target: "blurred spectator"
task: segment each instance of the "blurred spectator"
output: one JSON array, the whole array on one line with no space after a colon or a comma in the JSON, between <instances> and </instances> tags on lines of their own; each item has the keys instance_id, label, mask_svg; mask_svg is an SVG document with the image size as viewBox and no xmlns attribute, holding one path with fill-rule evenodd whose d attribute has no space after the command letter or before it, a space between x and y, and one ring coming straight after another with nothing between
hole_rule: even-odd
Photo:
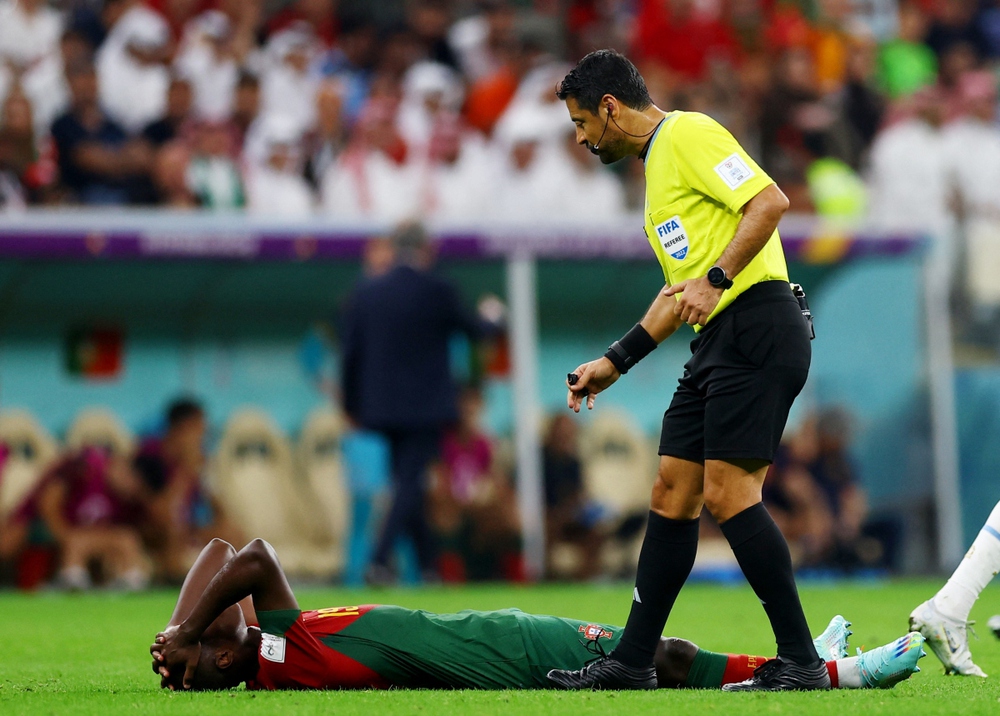
<instances>
[{"instance_id":1,"label":"blurred spectator","mask_svg":"<svg viewBox=\"0 0 1000 716\"><path fill-rule=\"evenodd\" d=\"M146 126L142 132L142 136L154 149L158 149L168 142L178 138L185 123L190 120L192 104L192 87L188 80L179 76L174 76L168 88L166 110L164 116Z\"/></svg>"},{"instance_id":2,"label":"blurred spectator","mask_svg":"<svg viewBox=\"0 0 1000 716\"><path fill-rule=\"evenodd\" d=\"M420 207L424 216L446 221L481 222L491 214L496 170L494 156L479 135L466 127L459 115L442 113L437 115L431 134L428 151L420 183L421 189Z\"/></svg>"},{"instance_id":3,"label":"blurred spectator","mask_svg":"<svg viewBox=\"0 0 1000 716\"><path fill-rule=\"evenodd\" d=\"M939 66L938 85L943 93L942 101L944 105L946 122L954 119L961 115L963 111L960 85L962 77L978 68L979 63L972 46L967 43L956 43L948 48L940 57Z\"/></svg>"},{"instance_id":4,"label":"blurred spectator","mask_svg":"<svg viewBox=\"0 0 1000 716\"><path fill-rule=\"evenodd\" d=\"M840 115L838 119L838 130L844 133L842 144L843 148L838 157L858 171L864 163L868 150L881 126L886 107L881 96L876 90L876 70L877 46L871 37L854 38L850 44L850 52L846 60L845 80L839 96Z\"/></svg>"},{"instance_id":5,"label":"blurred spectator","mask_svg":"<svg viewBox=\"0 0 1000 716\"><path fill-rule=\"evenodd\" d=\"M989 42L977 20L978 0L940 0L934 3L934 20L929 28L925 42L940 58L957 45L966 45L977 60L987 56L990 49Z\"/></svg>"},{"instance_id":6,"label":"blurred spectator","mask_svg":"<svg viewBox=\"0 0 1000 716\"><path fill-rule=\"evenodd\" d=\"M262 61L261 74L261 117L268 118L275 115L296 122L299 132L309 131L315 120L315 96L319 83L319 78L309 70L319 55L320 47L309 26L298 23L288 29L280 31L269 39Z\"/></svg>"},{"instance_id":7,"label":"blurred spectator","mask_svg":"<svg viewBox=\"0 0 1000 716\"><path fill-rule=\"evenodd\" d=\"M305 139L306 166L305 173L311 186L318 190L324 177L334 164L346 146L347 138L347 129L345 125L343 109L343 87L337 80L325 80L320 86L316 93L317 115L316 125L313 130Z\"/></svg>"},{"instance_id":8,"label":"blurred spectator","mask_svg":"<svg viewBox=\"0 0 1000 716\"><path fill-rule=\"evenodd\" d=\"M610 220L621 216L625 210L625 199L623 186L613 173L602 166L599 159L576 143L575 131L564 131L564 150L570 160L566 165L565 179L561 182L564 199L560 207L560 213L572 220L585 218L592 221Z\"/></svg>"},{"instance_id":9,"label":"blurred spectator","mask_svg":"<svg viewBox=\"0 0 1000 716\"><path fill-rule=\"evenodd\" d=\"M131 590L143 589L149 580L138 529L143 513L141 484L124 458L110 456L99 448L84 448L78 452L68 455L50 469L20 515L20 519L28 521L38 518L60 550L60 565L57 580L60 586L69 589L88 589L97 578L116 587ZM92 564L97 566L96 574L89 571Z\"/></svg>"},{"instance_id":10,"label":"blurred spectator","mask_svg":"<svg viewBox=\"0 0 1000 716\"><path fill-rule=\"evenodd\" d=\"M56 120L52 127L52 137L56 147L62 184L70 191L73 200L85 204L126 204L134 196L129 192L131 180L146 173L151 165L152 158L145 146L129 140L124 130L105 115L99 104L97 76L93 66L85 63L68 68L71 103L69 111Z\"/></svg>"},{"instance_id":11,"label":"blurred spectator","mask_svg":"<svg viewBox=\"0 0 1000 716\"><path fill-rule=\"evenodd\" d=\"M1000 184L1000 128L997 124L997 79L990 71L980 71L964 74L959 82L962 117L947 125L942 133L952 177L958 196L962 216L968 219L987 219L1000 220L1000 193L997 189Z\"/></svg>"},{"instance_id":12,"label":"blurred spectator","mask_svg":"<svg viewBox=\"0 0 1000 716\"><path fill-rule=\"evenodd\" d=\"M252 126L258 117L260 108L260 82L255 75L245 71L240 74L234 91L233 106L230 121L235 133L234 141L241 147L245 148L249 141L248 135Z\"/></svg>"},{"instance_id":13,"label":"blurred spectator","mask_svg":"<svg viewBox=\"0 0 1000 716\"><path fill-rule=\"evenodd\" d=\"M233 107L233 97L239 77L240 68L250 47L248 43L237 43L233 36L234 30L228 17L220 11L211 10L198 16L186 26L183 39L174 62L176 70L193 84L193 105L195 114L198 118L213 121L223 121L229 118Z\"/></svg>"},{"instance_id":14,"label":"blurred spectator","mask_svg":"<svg viewBox=\"0 0 1000 716\"><path fill-rule=\"evenodd\" d=\"M409 27L402 24L394 24L382 29L379 38L379 48L373 68L376 75L382 75L395 83L399 83L410 68L421 59L421 46L419 40Z\"/></svg>"},{"instance_id":15,"label":"blurred spectator","mask_svg":"<svg viewBox=\"0 0 1000 716\"><path fill-rule=\"evenodd\" d=\"M503 153L492 210L494 217L505 217L525 222L552 219L560 206L564 204L564 195L567 189L558 179L563 177L569 160L560 144L550 142L551 134L542 116L534 111L527 110L505 120L503 136L498 137L498 146Z\"/></svg>"},{"instance_id":16,"label":"blurred spectator","mask_svg":"<svg viewBox=\"0 0 1000 716\"><path fill-rule=\"evenodd\" d=\"M338 38L338 32L336 10L337 0L294 0L289 3L268 22L268 30L271 35L292 27L305 27L327 47L331 46Z\"/></svg>"},{"instance_id":17,"label":"blurred spectator","mask_svg":"<svg viewBox=\"0 0 1000 716\"><path fill-rule=\"evenodd\" d=\"M46 131L56 115L65 109L66 92L62 78L62 64L60 56L60 41L63 31L63 16L43 0L4 0L0 5L0 105L14 88L20 86L32 103L37 129Z\"/></svg>"},{"instance_id":18,"label":"blurred spectator","mask_svg":"<svg viewBox=\"0 0 1000 716\"><path fill-rule=\"evenodd\" d=\"M832 567L849 572L861 568L891 569L897 566L900 527L898 519L892 516L870 517L866 494L860 483L855 464L849 453L851 430L849 414L841 407L826 408L809 419L784 444L764 484L764 502L788 540L797 566L817 566Z\"/></svg>"},{"instance_id":19,"label":"blurred spectator","mask_svg":"<svg viewBox=\"0 0 1000 716\"><path fill-rule=\"evenodd\" d=\"M403 79L403 96L398 115L397 122L400 136L410 149L419 154L426 153L436 116L440 113L456 113L462 106L463 90L460 79L451 69L444 65L431 62L420 62L412 66Z\"/></svg>"},{"instance_id":20,"label":"blurred spectator","mask_svg":"<svg viewBox=\"0 0 1000 716\"><path fill-rule=\"evenodd\" d=\"M24 210L29 202L30 173L38 158L36 150L30 103L23 93L18 90L9 94L0 111L0 211Z\"/></svg>"},{"instance_id":21,"label":"blurred spectator","mask_svg":"<svg viewBox=\"0 0 1000 716\"><path fill-rule=\"evenodd\" d=\"M430 493L430 513L440 550L439 565L442 581L453 582L506 579L513 580L520 578L518 546L519 540L519 524L516 495L506 476L500 470L495 457L493 444L481 427L482 395L476 388L465 388L458 401L459 420L456 427L445 434Z\"/></svg>"},{"instance_id":22,"label":"blurred spectator","mask_svg":"<svg viewBox=\"0 0 1000 716\"><path fill-rule=\"evenodd\" d=\"M871 165L869 177L871 220L883 229L941 233L947 230L949 225L947 171L945 145L941 131L945 111L941 91L933 87L924 87L906 101L912 115L885 129L876 139L871 151Z\"/></svg>"},{"instance_id":23,"label":"blurred spectator","mask_svg":"<svg viewBox=\"0 0 1000 716\"><path fill-rule=\"evenodd\" d=\"M984 6L979 16L979 25L983 35L986 39L988 48L988 57L994 60L1000 56L1000 2L997 0L988 0L982 4Z\"/></svg>"},{"instance_id":24,"label":"blurred spectator","mask_svg":"<svg viewBox=\"0 0 1000 716\"><path fill-rule=\"evenodd\" d=\"M959 217L964 230L965 246L965 282L973 313L972 319L989 343L998 346L996 329L1000 321L1000 286L996 280L1000 265L1000 191L1000 128L997 124L997 80L991 72L981 71L966 74L959 82L964 116L946 126L943 132L943 140Z\"/></svg>"},{"instance_id":25,"label":"blurred spectator","mask_svg":"<svg viewBox=\"0 0 1000 716\"><path fill-rule=\"evenodd\" d=\"M265 147L265 161L249 163L246 170L247 207L251 213L272 215L299 216L311 214L315 200L303 173L302 139L299 125L285 116L271 116L264 120L261 139Z\"/></svg>"},{"instance_id":26,"label":"blurred spectator","mask_svg":"<svg viewBox=\"0 0 1000 716\"><path fill-rule=\"evenodd\" d=\"M421 47L423 57L432 62L443 64L454 70L459 70L459 59L447 37L453 21L452 0L416 0L409 4L407 16L409 25Z\"/></svg>"},{"instance_id":27,"label":"blurred spectator","mask_svg":"<svg viewBox=\"0 0 1000 716\"><path fill-rule=\"evenodd\" d=\"M515 100L520 97L526 99L531 108L537 109L539 104L538 79L553 79L549 73L550 58L542 38L523 33L500 48L502 61L496 71L472 83L469 89L464 111L470 125L488 135L492 133L506 111L514 112L521 108L513 106ZM552 88L561 77L557 77L546 89L545 94L549 105L557 107L561 104L553 98Z\"/></svg>"},{"instance_id":28,"label":"blurred spectator","mask_svg":"<svg viewBox=\"0 0 1000 716\"><path fill-rule=\"evenodd\" d=\"M846 76L848 60L855 48L851 46L857 41L852 36L852 31L861 32L861 28L850 27L852 24L853 0L820 0L816 3L818 14L810 43L813 54L819 91L823 94L837 91L843 84Z\"/></svg>"},{"instance_id":29,"label":"blurred spectator","mask_svg":"<svg viewBox=\"0 0 1000 716\"><path fill-rule=\"evenodd\" d=\"M193 130L192 151L185 175L187 187L201 207L209 209L235 209L246 205L242 176L234 157L233 137L227 124L201 122Z\"/></svg>"},{"instance_id":30,"label":"blurred spectator","mask_svg":"<svg viewBox=\"0 0 1000 716\"><path fill-rule=\"evenodd\" d=\"M166 23L159 14L140 4L136 4L126 11L115 23L97 54L96 62L100 83L100 103L111 117L130 133L137 133L146 125L162 116L166 107L166 98L171 76L166 65L170 52L170 32Z\"/></svg>"},{"instance_id":31,"label":"blurred spectator","mask_svg":"<svg viewBox=\"0 0 1000 716\"><path fill-rule=\"evenodd\" d=\"M576 423L566 414L558 414L552 417L543 444L543 476L546 510L547 571L549 575L585 579L594 576L594 561L600 553L603 539L598 528L600 514L587 501L579 452Z\"/></svg>"},{"instance_id":32,"label":"blurred spectator","mask_svg":"<svg viewBox=\"0 0 1000 716\"><path fill-rule=\"evenodd\" d=\"M452 48L457 55L460 68L471 83L475 83L500 71L504 63L503 57L515 38L516 15L508 0L484 0L479 3L481 12L460 20L452 26L448 34L448 39Z\"/></svg>"},{"instance_id":33,"label":"blurred spectator","mask_svg":"<svg viewBox=\"0 0 1000 716\"><path fill-rule=\"evenodd\" d=\"M372 69L378 43L378 32L374 23L363 17L350 17L342 20L340 34L337 45L323 56L318 63L318 70L321 76L335 79L343 85L344 112L346 121L352 125L361 112L370 93Z\"/></svg>"},{"instance_id":34,"label":"blurred spectator","mask_svg":"<svg viewBox=\"0 0 1000 716\"><path fill-rule=\"evenodd\" d=\"M148 515L143 526L143 536L151 551L158 576L171 582L182 580L199 549L214 537L220 537L234 544L242 543L242 534L228 522L217 500L204 488L202 481L206 459L204 448L207 426L205 415L200 403L184 397L173 402L166 411L166 431L161 438L149 438L144 441L134 459L134 468L148 495Z\"/></svg>"},{"instance_id":35,"label":"blurred spectator","mask_svg":"<svg viewBox=\"0 0 1000 716\"><path fill-rule=\"evenodd\" d=\"M831 560L835 563L847 567L858 566L862 561L871 563L883 555L864 552L872 547L862 544L862 528L868 516L867 496L859 483L856 465L848 453L851 435L850 417L845 410L838 408L830 408L821 412L816 419L817 445L817 455L808 468L822 493L833 519Z\"/></svg>"},{"instance_id":36,"label":"blurred spectator","mask_svg":"<svg viewBox=\"0 0 1000 716\"><path fill-rule=\"evenodd\" d=\"M392 458L394 495L367 577L374 584L392 581L395 575L391 562L398 538L409 535L415 546L420 569L429 578L436 573L436 551L426 512L426 469L438 453L443 429L457 420L456 389L450 374L449 345L456 332L474 339L483 334L484 326L464 311L453 285L432 273L433 253L423 229L414 223L401 226L394 235L398 264L386 274L363 280L353 292L343 313L341 379L344 409L353 422L382 433L389 441Z\"/></svg>"},{"instance_id":37,"label":"blurred spectator","mask_svg":"<svg viewBox=\"0 0 1000 716\"><path fill-rule=\"evenodd\" d=\"M816 459L819 451L817 430L813 418L783 441L775 460L769 469L763 486L763 501L788 543L795 566L815 566L822 563L833 545L834 517L823 493L808 468Z\"/></svg>"},{"instance_id":38,"label":"blurred spectator","mask_svg":"<svg viewBox=\"0 0 1000 716\"><path fill-rule=\"evenodd\" d=\"M212 0L144 0L145 4L162 15L169 27L172 39L176 41L180 40L184 33L186 25L196 16L216 3ZM246 2L247 6L255 5L256 1Z\"/></svg>"},{"instance_id":39,"label":"blurred spectator","mask_svg":"<svg viewBox=\"0 0 1000 716\"><path fill-rule=\"evenodd\" d=\"M883 44L880 49L878 61L880 85L892 99L907 96L923 87L934 83L937 75L937 61L935 53L924 43L929 25L927 18L916 2L912 0L902 0L899 5L898 26L898 36Z\"/></svg>"},{"instance_id":40,"label":"blurred spectator","mask_svg":"<svg viewBox=\"0 0 1000 716\"><path fill-rule=\"evenodd\" d=\"M804 48L788 49L779 59L774 70L774 81L769 94L764 100L760 124L761 159L763 168L782 186L795 211L811 210L812 206L804 192L806 171L813 158L826 154L828 133L836 120L836 110L818 91L813 56Z\"/></svg>"},{"instance_id":41,"label":"blurred spectator","mask_svg":"<svg viewBox=\"0 0 1000 716\"><path fill-rule=\"evenodd\" d=\"M711 10L702 9L695 0L640 0L636 23L638 29L634 44L634 55L637 62L658 64L668 69L682 81L696 81L704 78L710 63L723 63L730 66L738 64L740 52L739 44L732 30L719 16L719 4Z\"/></svg>"},{"instance_id":42,"label":"blurred spectator","mask_svg":"<svg viewBox=\"0 0 1000 716\"><path fill-rule=\"evenodd\" d=\"M159 203L164 207L176 209L189 209L198 207L198 202L188 185L188 167L191 159L189 149L181 142L171 142L159 150L155 157L152 176L154 191L156 191Z\"/></svg>"},{"instance_id":43,"label":"blurred spectator","mask_svg":"<svg viewBox=\"0 0 1000 716\"><path fill-rule=\"evenodd\" d=\"M398 134L396 127L396 106L390 99L371 99L355 126L349 145L327 172L322 181L322 205L325 212L342 219L376 218L388 222L398 222L417 215L419 204L419 168L416 163L408 162L408 148Z\"/></svg>"}]
</instances>

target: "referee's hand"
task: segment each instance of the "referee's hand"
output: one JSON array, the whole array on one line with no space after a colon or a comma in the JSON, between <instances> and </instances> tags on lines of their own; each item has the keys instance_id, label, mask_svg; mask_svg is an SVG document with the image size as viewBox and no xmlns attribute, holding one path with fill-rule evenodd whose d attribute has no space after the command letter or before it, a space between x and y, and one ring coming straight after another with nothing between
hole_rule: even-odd
<instances>
[{"instance_id":1,"label":"referee's hand","mask_svg":"<svg viewBox=\"0 0 1000 716\"><path fill-rule=\"evenodd\" d=\"M596 395L604 390L618 380L620 374L611 361L603 357L581 365L572 372L578 376L578 380L572 385L567 381L568 392L567 403L569 408L578 413L585 398L588 409L593 409Z\"/></svg>"},{"instance_id":2,"label":"referee's hand","mask_svg":"<svg viewBox=\"0 0 1000 716\"><path fill-rule=\"evenodd\" d=\"M686 280L664 289L663 296L671 296L680 295L674 308L675 315L679 316L683 322L693 326L697 324L704 326L720 301L724 289L713 287L706 277Z\"/></svg>"}]
</instances>

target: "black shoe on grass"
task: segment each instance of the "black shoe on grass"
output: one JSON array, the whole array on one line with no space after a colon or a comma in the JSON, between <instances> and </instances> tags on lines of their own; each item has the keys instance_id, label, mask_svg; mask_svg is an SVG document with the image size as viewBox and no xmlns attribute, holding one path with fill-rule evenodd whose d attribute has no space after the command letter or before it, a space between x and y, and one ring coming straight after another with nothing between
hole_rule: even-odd
<instances>
[{"instance_id":1,"label":"black shoe on grass","mask_svg":"<svg viewBox=\"0 0 1000 716\"><path fill-rule=\"evenodd\" d=\"M588 664L578 671L560 670L550 670L546 676L551 682L561 688L569 690L645 690L656 689L658 685L655 667L632 667L610 657L602 657Z\"/></svg>"},{"instance_id":2,"label":"black shoe on grass","mask_svg":"<svg viewBox=\"0 0 1000 716\"><path fill-rule=\"evenodd\" d=\"M779 657L767 661L755 670L751 678L742 682L723 685L722 689L729 692L748 691L782 691L805 690L823 690L832 688L827 665L822 661L806 666L783 660Z\"/></svg>"}]
</instances>

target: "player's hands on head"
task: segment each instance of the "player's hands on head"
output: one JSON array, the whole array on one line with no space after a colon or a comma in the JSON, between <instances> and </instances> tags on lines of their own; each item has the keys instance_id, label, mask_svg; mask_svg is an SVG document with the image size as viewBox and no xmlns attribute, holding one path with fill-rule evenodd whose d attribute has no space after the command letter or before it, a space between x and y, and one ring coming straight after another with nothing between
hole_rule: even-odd
<instances>
[{"instance_id":1,"label":"player's hands on head","mask_svg":"<svg viewBox=\"0 0 1000 716\"><path fill-rule=\"evenodd\" d=\"M663 296L671 296L680 295L674 308L674 312L682 321L691 325L705 325L722 297L723 289L712 286L706 277L686 280L664 289Z\"/></svg>"},{"instance_id":2,"label":"player's hands on head","mask_svg":"<svg viewBox=\"0 0 1000 716\"><path fill-rule=\"evenodd\" d=\"M154 667L161 677L161 687L172 688L177 681L176 674L183 672L183 677L180 682L186 690L191 688L201 653L201 645L199 640L187 634L178 626L172 626L157 635L150 649L154 659Z\"/></svg>"},{"instance_id":3,"label":"player's hands on head","mask_svg":"<svg viewBox=\"0 0 1000 716\"><path fill-rule=\"evenodd\" d=\"M611 361L602 356L598 359L581 365L572 372L579 378L572 385L567 381L568 392L567 399L567 406L578 414L585 400L588 409L593 409L596 395L609 387L618 380L620 374Z\"/></svg>"}]
</instances>

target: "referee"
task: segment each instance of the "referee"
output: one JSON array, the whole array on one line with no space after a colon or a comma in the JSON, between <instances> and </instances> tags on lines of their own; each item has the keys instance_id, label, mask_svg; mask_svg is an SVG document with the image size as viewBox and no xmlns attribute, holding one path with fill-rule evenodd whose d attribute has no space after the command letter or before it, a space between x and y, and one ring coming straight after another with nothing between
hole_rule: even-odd
<instances>
[{"instance_id":1,"label":"referee","mask_svg":"<svg viewBox=\"0 0 1000 716\"><path fill-rule=\"evenodd\" d=\"M686 322L695 328L692 354L662 421L658 478L652 493L649 520L639 560L631 610L620 644L607 656L578 671L552 670L548 677L559 686L572 689L652 689L657 685L653 656L670 611L693 566L697 549L700 513L705 505L721 526L743 572L767 613L776 639L778 658L764 663L748 681L727 686L728 690L794 690L830 688L828 673L814 648L796 588L787 543L761 502L762 485L784 429L790 407L806 381L811 358L810 331L788 283L787 269L776 226L788 206L788 199L724 128L703 113L665 112L653 105L641 75L627 58L611 49L589 53L563 80L556 95L566 102L579 141L608 164L633 154L645 162L645 233L662 267L667 285L655 298L641 321L597 359L577 367L568 395L568 406L578 413L584 401L591 410L596 397Z\"/></svg>"}]
</instances>

